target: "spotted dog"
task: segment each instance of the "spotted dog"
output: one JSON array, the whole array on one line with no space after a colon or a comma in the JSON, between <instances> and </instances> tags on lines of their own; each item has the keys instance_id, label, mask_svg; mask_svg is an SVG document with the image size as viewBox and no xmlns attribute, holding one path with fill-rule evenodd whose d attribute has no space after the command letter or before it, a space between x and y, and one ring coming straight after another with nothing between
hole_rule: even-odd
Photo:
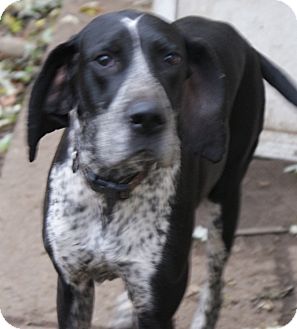
<instances>
[{"instance_id":1,"label":"spotted dog","mask_svg":"<svg viewBox=\"0 0 297 329\"><path fill-rule=\"evenodd\" d=\"M208 199L216 208L209 225L208 254L208 281L194 317L192 329L213 329L217 320L221 302L221 280L223 269L231 249L239 211L241 182L254 152L263 123L264 97L263 79L267 80L291 102L297 106L297 93L295 87L278 68L254 49L230 25L197 17L187 17L170 24L149 14L135 11L121 11L97 17L80 32L68 41L57 46L49 55L33 87L29 105L28 130L29 158L33 162L40 138L54 130L66 127L50 170L45 201L43 238L45 247L58 273L57 309L59 329L87 329L91 327L94 290L94 283L121 277L128 293L123 297L111 328L170 329L174 328L173 317L182 299L187 283L189 268L188 260L195 210L203 199Z\"/></svg>"}]
</instances>

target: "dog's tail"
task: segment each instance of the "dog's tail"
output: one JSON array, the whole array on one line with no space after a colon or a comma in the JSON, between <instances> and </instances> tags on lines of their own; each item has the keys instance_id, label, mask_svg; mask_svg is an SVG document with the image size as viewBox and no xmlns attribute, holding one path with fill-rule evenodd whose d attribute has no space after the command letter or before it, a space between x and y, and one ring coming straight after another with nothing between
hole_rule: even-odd
<instances>
[{"instance_id":1,"label":"dog's tail","mask_svg":"<svg viewBox=\"0 0 297 329\"><path fill-rule=\"evenodd\" d=\"M291 80L287 77L285 73L273 63L264 56L258 52L259 55L262 72L264 79L271 85L275 88L289 101L297 107L297 88Z\"/></svg>"}]
</instances>

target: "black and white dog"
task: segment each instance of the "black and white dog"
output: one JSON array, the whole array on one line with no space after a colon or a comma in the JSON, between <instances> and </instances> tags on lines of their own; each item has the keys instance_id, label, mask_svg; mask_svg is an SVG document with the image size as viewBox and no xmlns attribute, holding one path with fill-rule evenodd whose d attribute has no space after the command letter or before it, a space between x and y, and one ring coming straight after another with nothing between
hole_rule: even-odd
<instances>
[{"instance_id":1,"label":"black and white dog","mask_svg":"<svg viewBox=\"0 0 297 329\"><path fill-rule=\"evenodd\" d=\"M28 141L30 149L30 161L34 161L38 140L55 129L67 127L61 141L49 174L44 213L44 245L59 275L57 304L59 329L87 329L91 327L94 290L94 281L100 282L120 277L124 282L133 307L131 311L117 316L111 328L173 329L173 317L182 299L187 283L189 268L189 255L195 210L203 198L207 198L217 210L209 225L208 254L208 283L202 296L192 325L192 329L210 329L215 327L221 302L220 296L222 271L231 249L239 211L241 182L253 155L263 123L264 97L263 78L269 82L293 104L297 105L297 91L285 76L272 64L255 50L230 25L197 17L188 17L169 24L149 14L132 11L121 11L97 17L73 38L55 48L49 55L33 88L29 106Z\"/></svg>"}]
</instances>

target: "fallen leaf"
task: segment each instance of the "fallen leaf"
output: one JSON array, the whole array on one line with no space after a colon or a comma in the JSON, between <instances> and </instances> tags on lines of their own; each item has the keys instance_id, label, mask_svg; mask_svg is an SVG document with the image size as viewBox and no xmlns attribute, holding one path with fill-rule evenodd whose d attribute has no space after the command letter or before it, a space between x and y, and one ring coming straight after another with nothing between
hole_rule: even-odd
<instances>
[{"instance_id":1,"label":"fallen leaf","mask_svg":"<svg viewBox=\"0 0 297 329\"><path fill-rule=\"evenodd\" d=\"M46 23L46 19L42 18L43 19L40 19L36 21L35 22L35 26L37 29L41 29L45 27Z\"/></svg>"},{"instance_id":2,"label":"fallen leaf","mask_svg":"<svg viewBox=\"0 0 297 329\"><path fill-rule=\"evenodd\" d=\"M297 164L295 164L293 165L288 166L284 169L284 173L296 173L297 175Z\"/></svg>"},{"instance_id":3,"label":"fallen leaf","mask_svg":"<svg viewBox=\"0 0 297 329\"><path fill-rule=\"evenodd\" d=\"M258 186L262 188L267 187L269 187L271 185L270 181L259 181L258 184Z\"/></svg>"},{"instance_id":4,"label":"fallen leaf","mask_svg":"<svg viewBox=\"0 0 297 329\"><path fill-rule=\"evenodd\" d=\"M264 300L279 300L284 298L293 292L294 288L294 287L290 285L282 289L277 287L264 287L263 291L254 298L253 297L253 301Z\"/></svg>"},{"instance_id":5,"label":"fallen leaf","mask_svg":"<svg viewBox=\"0 0 297 329\"><path fill-rule=\"evenodd\" d=\"M5 13L2 17L2 22L10 31L11 32L15 34L23 30L23 25L22 20L19 19L13 16L9 13Z\"/></svg>"},{"instance_id":6,"label":"fallen leaf","mask_svg":"<svg viewBox=\"0 0 297 329\"><path fill-rule=\"evenodd\" d=\"M71 24L76 25L80 23L80 21L76 16L68 14L69 15L65 15L62 19L61 17L60 23L65 24Z\"/></svg>"},{"instance_id":7,"label":"fallen leaf","mask_svg":"<svg viewBox=\"0 0 297 329\"><path fill-rule=\"evenodd\" d=\"M237 284L236 280L232 279L230 279L226 281L226 285L229 285L227 286L233 287L237 285Z\"/></svg>"},{"instance_id":8,"label":"fallen leaf","mask_svg":"<svg viewBox=\"0 0 297 329\"><path fill-rule=\"evenodd\" d=\"M1 154L5 153L8 149L12 138L12 134L8 134L6 135L0 139L0 154Z\"/></svg>"},{"instance_id":9,"label":"fallen leaf","mask_svg":"<svg viewBox=\"0 0 297 329\"><path fill-rule=\"evenodd\" d=\"M16 102L16 95L14 94L10 95L5 95L0 97L0 106L1 106L5 107L14 105Z\"/></svg>"},{"instance_id":10,"label":"fallen leaf","mask_svg":"<svg viewBox=\"0 0 297 329\"><path fill-rule=\"evenodd\" d=\"M1 120L0 121L0 131L5 128L13 124L14 122L15 124L16 118L15 116L13 117Z\"/></svg>"},{"instance_id":11,"label":"fallen leaf","mask_svg":"<svg viewBox=\"0 0 297 329\"><path fill-rule=\"evenodd\" d=\"M87 3L86 3L80 7L80 12L90 16L94 16L97 15L103 11L103 8L99 5L97 1L92 1Z\"/></svg>"},{"instance_id":12,"label":"fallen leaf","mask_svg":"<svg viewBox=\"0 0 297 329\"><path fill-rule=\"evenodd\" d=\"M264 310L268 312L271 312L274 308L274 303L272 301L268 300L264 301L262 301L257 305L257 309L260 310Z\"/></svg>"},{"instance_id":13,"label":"fallen leaf","mask_svg":"<svg viewBox=\"0 0 297 329\"><path fill-rule=\"evenodd\" d=\"M289 229L289 233L293 235L297 235L297 225L291 225Z\"/></svg>"},{"instance_id":14,"label":"fallen leaf","mask_svg":"<svg viewBox=\"0 0 297 329\"><path fill-rule=\"evenodd\" d=\"M200 291L200 289L198 285L192 284L187 288L187 291L185 297L188 298L194 296L192 295L197 295Z\"/></svg>"},{"instance_id":15,"label":"fallen leaf","mask_svg":"<svg viewBox=\"0 0 297 329\"><path fill-rule=\"evenodd\" d=\"M202 226L199 225L195 227L192 237L197 240L199 240L203 242L207 241L208 236L208 232L207 228L206 228Z\"/></svg>"}]
</instances>

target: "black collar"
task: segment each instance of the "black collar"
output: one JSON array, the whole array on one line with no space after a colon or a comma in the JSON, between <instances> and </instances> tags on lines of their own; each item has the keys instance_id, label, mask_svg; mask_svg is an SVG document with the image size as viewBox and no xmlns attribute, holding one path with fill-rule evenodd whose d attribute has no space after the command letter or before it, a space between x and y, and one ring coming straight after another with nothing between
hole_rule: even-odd
<instances>
[{"instance_id":1,"label":"black collar","mask_svg":"<svg viewBox=\"0 0 297 329\"><path fill-rule=\"evenodd\" d=\"M117 183L110 181L106 180L102 178L90 171L85 171L84 174L86 180L92 189L96 192L102 193L104 195L106 202L106 208L103 210L105 215L109 216L112 212L112 210L117 200L125 200L129 198L130 194L135 188L135 187L139 185L147 175L149 168L150 167L146 167L145 169L129 179L126 183Z\"/></svg>"},{"instance_id":2,"label":"black collar","mask_svg":"<svg viewBox=\"0 0 297 329\"><path fill-rule=\"evenodd\" d=\"M102 193L109 199L112 194L112 198L116 201L116 199L123 200L128 199L131 193L143 180L147 175L149 168L148 166L144 170L133 176L125 182L123 183L118 183L104 179L91 171L84 171L84 175L88 183L93 190L97 192Z\"/></svg>"},{"instance_id":3,"label":"black collar","mask_svg":"<svg viewBox=\"0 0 297 329\"><path fill-rule=\"evenodd\" d=\"M152 165L146 165L144 170L133 176L128 177L127 179L123 181L118 183L111 181L105 179L97 175L93 172L89 170L82 170L83 175L89 185L95 192L102 193L104 196L107 204L107 208L104 212L108 215L110 214L116 201L119 200L125 200L129 198L131 193L143 180L147 176L149 169ZM79 166L78 153L76 150L75 152L72 165L72 169L74 173L78 170Z\"/></svg>"}]
</instances>

